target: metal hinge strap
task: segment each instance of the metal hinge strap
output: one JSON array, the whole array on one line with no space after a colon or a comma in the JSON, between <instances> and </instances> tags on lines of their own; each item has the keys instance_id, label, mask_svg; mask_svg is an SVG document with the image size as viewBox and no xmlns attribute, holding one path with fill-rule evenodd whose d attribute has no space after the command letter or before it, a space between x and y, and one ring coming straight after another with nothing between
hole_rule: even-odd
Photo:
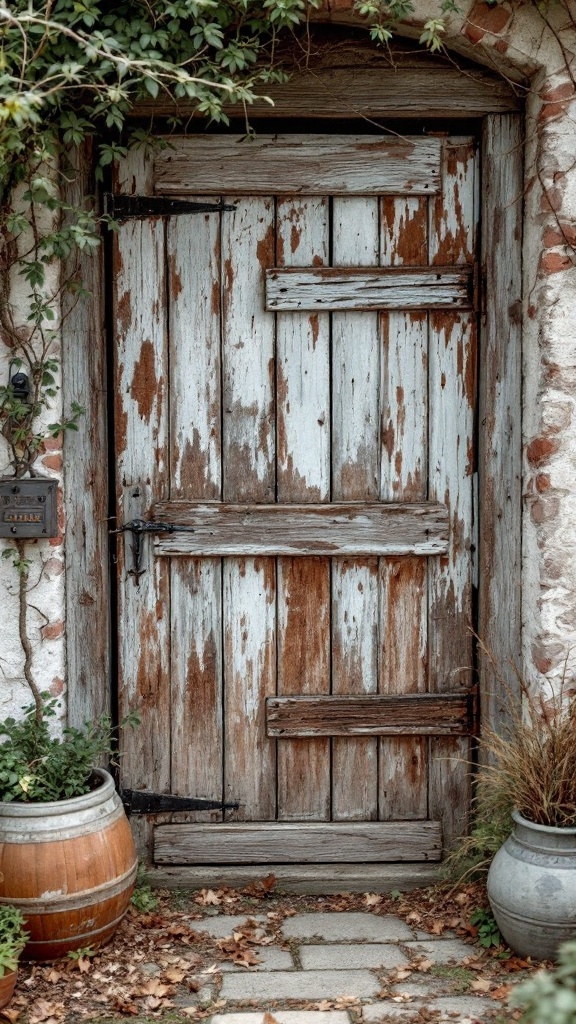
<instances>
[{"instance_id":1,"label":"metal hinge strap","mask_svg":"<svg viewBox=\"0 0 576 1024\"><path fill-rule=\"evenodd\" d=\"M104 214L119 222L129 219L153 216L173 216L187 214L198 214L212 212L232 211L236 210L236 206L225 204L222 200L218 203L197 202L186 200L168 198L163 196L155 197L136 195L125 195L104 193Z\"/></svg>"},{"instance_id":2,"label":"metal hinge strap","mask_svg":"<svg viewBox=\"0 0 576 1024\"><path fill-rule=\"evenodd\" d=\"M120 794L127 815L182 811L231 810L237 810L239 806L238 802L229 803L201 798L183 797L170 794L159 794L147 791L137 791L129 789L121 789Z\"/></svg>"}]
</instances>

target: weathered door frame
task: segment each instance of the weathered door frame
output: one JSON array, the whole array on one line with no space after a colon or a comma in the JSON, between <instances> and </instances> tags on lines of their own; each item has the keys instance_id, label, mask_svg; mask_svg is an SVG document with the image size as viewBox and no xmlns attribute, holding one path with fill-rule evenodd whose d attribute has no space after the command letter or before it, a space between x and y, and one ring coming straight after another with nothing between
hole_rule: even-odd
<instances>
[{"instance_id":1,"label":"weathered door frame","mask_svg":"<svg viewBox=\"0 0 576 1024\"><path fill-rule=\"evenodd\" d=\"M380 118L482 118L481 309L478 436L479 440L479 535L478 568L479 633L488 642L507 685L503 686L486 659L480 659L481 728L501 728L516 686L509 659L519 662L521 647L521 338L522 148L523 124L516 97L501 81L480 71L473 78L445 65L436 79L425 71L421 73L425 86L414 103L414 69L392 69L395 88L387 68L370 66L357 60L352 81L345 81L346 73L326 69L328 90L311 95L303 73L284 88L287 101L277 112L286 117L286 103L293 103L301 118L307 95L315 116L343 116L338 101L337 74L350 103L353 87L357 96L356 111ZM109 708L110 656L106 625L111 617L108 571L108 483L107 424L108 420L107 371L104 254L82 258L80 272L92 295L69 311L63 323L63 393L65 408L74 399L87 409L79 432L65 438L66 584L69 719L77 724ZM67 201L77 206L93 191L91 152L88 147L74 155L81 169L80 179L68 188ZM457 97L457 111L450 106L451 97Z\"/></svg>"}]
</instances>

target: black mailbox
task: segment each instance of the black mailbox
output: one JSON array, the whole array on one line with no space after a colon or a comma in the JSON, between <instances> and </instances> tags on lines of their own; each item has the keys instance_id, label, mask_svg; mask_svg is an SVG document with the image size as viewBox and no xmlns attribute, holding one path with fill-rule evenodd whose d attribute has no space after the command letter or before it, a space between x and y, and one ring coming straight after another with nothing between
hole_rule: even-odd
<instances>
[{"instance_id":1,"label":"black mailbox","mask_svg":"<svg viewBox=\"0 0 576 1024\"><path fill-rule=\"evenodd\" d=\"M57 481L38 478L12 478L0 478L0 537L17 539L22 538L49 538L58 536L57 511Z\"/></svg>"}]
</instances>

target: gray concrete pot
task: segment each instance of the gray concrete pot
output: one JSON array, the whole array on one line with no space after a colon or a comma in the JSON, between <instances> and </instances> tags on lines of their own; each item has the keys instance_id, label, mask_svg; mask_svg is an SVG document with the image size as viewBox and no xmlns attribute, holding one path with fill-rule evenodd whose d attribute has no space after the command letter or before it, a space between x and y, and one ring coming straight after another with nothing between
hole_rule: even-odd
<instances>
[{"instance_id":1,"label":"gray concrete pot","mask_svg":"<svg viewBox=\"0 0 576 1024\"><path fill-rule=\"evenodd\" d=\"M488 876L488 893L493 913L505 942L520 955L541 959L555 959L559 944L576 936L576 828L563 828L534 824L513 811L514 830L494 858Z\"/></svg>"}]
</instances>

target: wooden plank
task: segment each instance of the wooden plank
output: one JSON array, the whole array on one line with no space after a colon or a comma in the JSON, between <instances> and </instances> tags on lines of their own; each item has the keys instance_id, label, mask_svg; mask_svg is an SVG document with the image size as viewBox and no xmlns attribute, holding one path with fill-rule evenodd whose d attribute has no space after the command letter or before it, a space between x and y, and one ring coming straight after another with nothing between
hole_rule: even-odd
<instances>
[{"instance_id":1,"label":"wooden plank","mask_svg":"<svg viewBox=\"0 0 576 1024\"><path fill-rule=\"evenodd\" d=\"M276 330L277 419L277 494L279 502L327 502L330 492L330 324L328 315L293 313L277 319ZM278 563L278 644L277 693L329 694L330 684L330 566L328 558L279 558ZM330 815L330 739L319 738L306 741L283 738L277 745L278 794L277 813L278 820L328 820ZM279 264L302 264L327 261L329 250L329 203L325 198L285 198L277 202L276 250Z\"/></svg>"},{"instance_id":2,"label":"wooden plank","mask_svg":"<svg viewBox=\"0 0 576 1024\"><path fill-rule=\"evenodd\" d=\"M77 252L62 264L62 281L74 275L83 281L88 293L80 299L63 291L62 328L62 396L64 408L69 410L75 401L86 410L78 431L66 431L64 439L66 484L63 490L66 527L65 540L67 692L67 720L71 726L81 727L85 721L96 721L102 714L110 713L109 662L109 637L107 629L94 629L94 622L106 623L109 615L108 519L109 509L107 474L101 471L107 460L107 409L102 397L106 392L106 348L104 332L104 289L103 256L101 252ZM68 155L77 171L62 178L63 199L73 211L86 208L88 196L94 195L92 146L88 143ZM59 564L56 560L51 571L56 574Z\"/></svg>"},{"instance_id":3,"label":"wooden plank","mask_svg":"<svg viewBox=\"0 0 576 1024\"><path fill-rule=\"evenodd\" d=\"M451 541L449 555L430 565L430 618L434 625L430 639L429 687L431 691L469 689L472 684L472 557L474 518L473 478L475 467L474 430L477 364L476 339L476 318L466 313L433 312L430 316L430 400L429 497L450 496ZM474 139L452 139L446 146L443 175L444 209L433 200L430 211L430 249L433 261L472 263L476 252L478 216L478 190L477 163ZM466 827L470 790L469 744L463 739L435 739L431 741L431 757L429 801L430 815L442 819L445 848L449 848Z\"/></svg>"},{"instance_id":4,"label":"wooden plank","mask_svg":"<svg viewBox=\"0 0 576 1024\"><path fill-rule=\"evenodd\" d=\"M234 199L237 211L222 218L223 309L222 314L223 412L223 499L232 501L261 502L275 501L276 453L275 435L274 368L275 344L274 318L264 311L263 271L274 263L274 203L269 199ZM227 801L241 801L242 813L251 820L274 819L276 810L276 743L265 736L265 697L276 693L276 560L250 557L224 560L223 573L224 710L224 791Z\"/></svg>"},{"instance_id":5,"label":"wooden plank","mask_svg":"<svg viewBox=\"0 0 576 1024\"><path fill-rule=\"evenodd\" d=\"M440 881L440 870L437 863L348 864L314 865L298 863L289 865L270 863L266 869L266 874L271 873L276 877L278 892L285 892L324 895L334 893L407 891L436 884ZM204 888L216 889L223 886L241 889L262 881L263 872L261 866L240 865L236 866L175 866L163 865L148 869L146 877L151 885L157 888L198 890Z\"/></svg>"},{"instance_id":6,"label":"wooden plank","mask_svg":"<svg viewBox=\"0 0 576 1024\"><path fill-rule=\"evenodd\" d=\"M168 283L170 336L170 489L172 498L211 500L221 496L220 239L219 218L207 215L170 218L167 225ZM223 792L221 564L217 561L192 559L172 561L170 568L171 608L171 793L193 795L219 800ZM187 820L222 820L220 812L195 812L187 815Z\"/></svg>"},{"instance_id":7,"label":"wooden plank","mask_svg":"<svg viewBox=\"0 0 576 1024\"><path fill-rule=\"evenodd\" d=\"M390 312L382 316L382 401L381 500L418 500L427 497L428 395L428 315L422 312ZM427 641L428 635L427 562L417 558L387 558L380 561L380 601L381 631L379 689L382 694L424 692L427 685ZM428 743L425 738L387 738L379 742L379 818L384 820L425 818L428 812ZM384 265L405 266L424 265L428 259L428 200L420 197L386 197L381 202L381 260Z\"/></svg>"},{"instance_id":8,"label":"wooden plank","mask_svg":"<svg viewBox=\"0 0 576 1024\"><path fill-rule=\"evenodd\" d=\"M354 67L317 68L292 74L288 82L280 84L271 83L261 88L260 93L273 101L273 105L262 99L256 99L248 108L249 120L261 118L272 119L293 117L296 110L299 118L327 118L340 120L344 117L386 118L465 118L520 109L522 101L507 81L482 71L476 66L462 70L458 67L434 67L428 64L419 68L405 68L398 64L396 54L388 67L381 60L378 67L364 67L374 56L374 51L359 49ZM198 116L197 105L160 96L158 100L138 100L134 109L135 116ZM246 107L241 104L228 104L225 108L229 117L246 117Z\"/></svg>"},{"instance_id":9,"label":"wooden plank","mask_svg":"<svg viewBox=\"0 0 576 1024\"><path fill-rule=\"evenodd\" d=\"M274 204L272 200L239 198L232 201L237 208L235 213L227 213L222 219L222 264L223 286L222 327L223 392L223 500L228 501L262 502L275 500L275 412L273 378L275 346L274 318L264 310L264 293L263 272L274 264Z\"/></svg>"},{"instance_id":10,"label":"wooden plank","mask_svg":"<svg viewBox=\"0 0 576 1024\"><path fill-rule=\"evenodd\" d=\"M278 564L278 693L320 694L330 692L330 567L328 559L312 558L281 558ZM330 816L330 740L323 738L309 739L281 739L278 743L278 819L282 821L328 820Z\"/></svg>"},{"instance_id":11,"label":"wooden plank","mask_svg":"<svg viewBox=\"0 0 576 1024\"><path fill-rule=\"evenodd\" d=\"M117 498L125 522L149 508L153 498L168 496L168 428L166 383L168 372L168 354L166 316L165 225L161 220L142 220L121 224L115 242L114 265L114 313L116 328L115 365L116 478ZM118 549L119 620L122 625L119 643L119 717L136 710L142 719L138 728L122 732L122 783L129 788L168 792L170 781L170 679L169 566L151 558L149 540L144 538L143 559L146 571L137 582L129 573L132 561L131 544L126 534ZM127 181L144 191L149 187L149 165L144 155L135 153L122 162L119 172L121 185Z\"/></svg>"},{"instance_id":12,"label":"wooden plank","mask_svg":"<svg viewBox=\"0 0 576 1024\"><path fill-rule=\"evenodd\" d=\"M278 452L277 457L277 498L279 502L326 502L330 495L330 319L328 314L317 313L310 315L294 312L276 319ZM277 208L277 251L279 264L320 264L327 261L329 252L329 202L321 197L278 200Z\"/></svg>"},{"instance_id":13,"label":"wooden plank","mask_svg":"<svg viewBox=\"0 0 576 1024\"><path fill-rule=\"evenodd\" d=\"M269 736L337 736L387 735L391 736L410 735L469 735L473 727L471 700L466 695L410 693L398 696L365 695L351 696L292 696L267 698L267 731Z\"/></svg>"},{"instance_id":14,"label":"wooden plank","mask_svg":"<svg viewBox=\"0 0 576 1024\"><path fill-rule=\"evenodd\" d=\"M170 492L172 499L217 500L221 498L221 419L222 415L220 338L221 330L220 265L220 225L218 215L207 214L172 217L167 222L167 242L170 327Z\"/></svg>"},{"instance_id":15,"label":"wooden plank","mask_svg":"<svg viewBox=\"0 0 576 1024\"><path fill-rule=\"evenodd\" d=\"M481 533L479 555L479 635L490 647L502 678L506 680L505 692L486 657L480 656L481 690L481 730L505 730L515 709L519 708L518 680L511 665L521 665L521 595L522 481L521 427L522 251L523 141L521 120L516 116L486 118L483 138L482 255L485 319L481 328L480 357L480 420L479 485Z\"/></svg>"},{"instance_id":16,"label":"wooden plank","mask_svg":"<svg viewBox=\"0 0 576 1024\"><path fill-rule=\"evenodd\" d=\"M447 552L447 507L437 502L288 505L253 505L203 504L191 502L158 502L154 508L156 520L169 525L181 525L194 532L159 533L155 550L158 555L203 555L207 556L254 555L397 555L404 554L435 555Z\"/></svg>"},{"instance_id":17,"label":"wooden plank","mask_svg":"<svg viewBox=\"0 0 576 1024\"><path fill-rule=\"evenodd\" d=\"M253 820L274 819L276 809L276 757L275 742L266 736L265 715L265 698L276 693L276 610L275 603L276 585L275 562L270 559L248 559L244 560L225 560L223 568L223 617L225 676L224 696L225 774L224 799L229 802L240 802L241 810L233 813Z\"/></svg>"},{"instance_id":18,"label":"wooden plank","mask_svg":"<svg viewBox=\"0 0 576 1024\"><path fill-rule=\"evenodd\" d=\"M360 501L379 500L379 412L380 340L378 315L370 312L337 312L332 314L332 501ZM377 693L378 686L378 561L366 558L361 560L340 559L332 564L332 693L337 694ZM334 820L368 820L377 818L377 770L378 739L351 739L342 737L332 739L332 816ZM379 261L379 211L377 199L335 198L333 202L332 261L339 266L375 266Z\"/></svg>"},{"instance_id":19,"label":"wooden plank","mask_svg":"<svg viewBox=\"0 0 576 1024\"><path fill-rule=\"evenodd\" d=\"M176 195L232 192L253 195L302 194L306 195L349 194L434 194L440 187L441 139L418 136L392 140L381 135L367 136L291 135L259 135L247 141L243 136L221 135L172 136L168 147L157 153L155 159L155 190L157 194Z\"/></svg>"},{"instance_id":20,"label":"wooden plank","mask_svg":"<svg viewBox=\"0 0 576 1024\"><path fill-rule=\"evenodd\" d=\"M376 310L446 308L469 308L472 304L472 274L469 268L397 268L343 269L336 267L314 268L300 268L270 269L266 275L266 308L277 312L292 310Z\"/></svg>"},{"instance_id":21,"label":"wooden plank","mask_svg":"<svg viewBox=\"0 0 576 1024\"><path fill-rule=\"evenodd\" d=\"M441 835L439 822L433 821L337 824L332 822L312 824L281 823L206 825L163 825L155 828L155 860L160 864L180 863L233 864L241 862L265 864L274 861L285 863L297 861L307 863L405 861L437 861L441 855Z\"/></svg>"}]
</instances>

